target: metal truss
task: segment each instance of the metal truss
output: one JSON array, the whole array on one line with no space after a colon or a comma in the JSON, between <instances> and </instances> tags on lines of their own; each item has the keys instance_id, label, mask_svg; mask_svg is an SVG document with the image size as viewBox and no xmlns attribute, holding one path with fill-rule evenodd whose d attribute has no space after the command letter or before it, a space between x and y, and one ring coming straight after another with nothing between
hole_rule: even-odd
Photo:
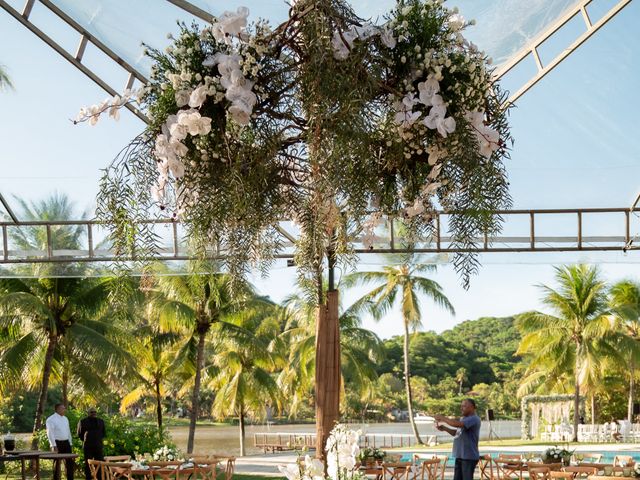
<instances>
[{"instance_id":1,"label":"metal truss","mask_svg":"<svg viewBox=\"0 0 640 480\"><path fill-rule=\"evenodd\" d=\"M6 0L0 0L0 6L22 24L112 96L120 93L81 61L87 45L90 42L126 71L130 74L124 89L130 88L136 80L147 84L146 77L80 25L50 0L27 0L21 13L10 6ZM593 0L581 0L566 12L553 24L525 46L508 61L496 70L496 79L501 78L526 58L532 56L537 67L537 72L531 79L509 98L508 102L513 103L545 76L633 0L621 0L613 7L596 23L591 22L587 9ZM31 12L37 1L60 18L80 35L80 40L75 54L68 52L29 20ZM549 38L578 15L581 15L587 30L547 64L543 64L537 49ZM164 0L169 3L206 22L210 22L214 16L186 0ZM143 121L148 122L146 116L133 105L128 104L127 108Z\"/></svg>"},{"instance_id":2,"label":"metal truss","mask_svg":"<svg viewBox=\"0 0 640 480\"><path fill-rule=\"evenodd\" d=\"M537 73L517 91L511 95L507 103L513 103L557 66L633 0L621 0L617 3L595 23L591 21L587 9L593 0L580 0L544 31L526 45L508 61L496 69L495 75L497 79L501 78L528 57L533 56L537 69ZM575 41L546 64L542 63L538 50L547 40L578 15L583 19L586 29Z\"/></svg>"},{"instance_id":3,"label":"metal truss","mask_svg":"<svg viewBox=\"0 0 640 480\"><path fill-rule=\"evenodd\" d=\"M121 93L122 90L113 87L82 62L87 45L91 43L126 71L129 75L124 89L131 88L136 80L144 84L148 82L147 78L140 72L118 55L101 41L85 29L50 0L27 0L21 12L17 11L5 0L0 0L0 7L8 13L24 26L108 93L113 96ZM69 52L34 24L30 19L31 14L36 2L50 10L80 35L77 49L74 54ZM146 123L148 122L146 115L133 105L126 103L126 108L136 115L139 119Z\"/></svg>"},{"instance_id":4,"label":"metal truss","mask_svg":"<svg viewBox=\"0 0 640 480\"><path fill-rule=\"evenodd\" d=\"M460 252L497 253L532 252L627 251L634 248L635 236L630 233L640 228L640 223L628 208L600 208L595 209L568 209L512 210L495 212L505 218L505 230L511 233L495 236L484 235L476 239L476 247L467 249L454 246L451 237L446 234L449 212L437 212L435 220L435 231L432 236L422 239L410 250L397 235L394 218L388 218L386 228L380 230L372 248L364 248L361 238L353 238L353 247L358 254L403 253L453 253ZM101 246L106 236L106 226L96 221L75 221L0 223L2 237L1 264L99 262L111 262L117 259L111 248ZM192 257L187 249L186 235L178 222L167 220L148 221L160 239L158 251L152 260L188 260ZM86 230L86 244L79 250L58 250L52 240L55 229L82 225ZM40 229L47 240L45 249L26 251L11 246L12 230L21 228ZM290 222L283 222L279 228L284 247L278 258L292 259L298 234L291 228ZM610 235L589 234L593 219L602 220L604 216L606 230ZM560 221L564 228L571 224L571 235L554 235ZM224 257L224 247L210 252L211 259ZM550 219L553 226L545 225Z\"/></svg>"}]
</instances>

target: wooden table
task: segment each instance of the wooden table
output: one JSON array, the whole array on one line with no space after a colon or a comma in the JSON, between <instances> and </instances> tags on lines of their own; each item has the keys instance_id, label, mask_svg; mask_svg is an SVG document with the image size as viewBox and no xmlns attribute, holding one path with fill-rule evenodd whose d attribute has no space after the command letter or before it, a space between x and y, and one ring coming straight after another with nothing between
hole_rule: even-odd
<instances>
[{"instance_id":1,"label":"wooden table","mask_svg":"<svg viewBox=\"0 0 640 480\"><path fill-rule=\"evenodd\" d=\"M588 480L637 480L635 476L630 477L618 476L609 476L593 475L588 477Z\"/></svg>"},{"instance_id":2,"label":"wooden table","mask_svg":"<svg viewBox=\"0 0 640 480\"><path fill-rule=\"evenodd\" d=\"M61 463L63 460L67 460L71 459L75 460L79 456L77 454L69 453L57 453L47 452L38 456L42 460L52 460L53 464L54 478L60 478L61 470ZM71 468L74 469L73 462Z\"/></svg>"},{"instance_id":3,"label":"wooden table","mask_svg":"<svg viewBox=\"0 0 640 480\"><path fill-rule=\"evenodd\" d=\"M15 450L13 451L5 451L4 455L0 455L0 462L17 461L21 461L21 476L23 480L27 479L26 473L27 471L25 463L27 460L34 461L35 479L40 480L40 476L39 459L41 455L48 452L25 450Z\"/></svg>"}]
</instances>

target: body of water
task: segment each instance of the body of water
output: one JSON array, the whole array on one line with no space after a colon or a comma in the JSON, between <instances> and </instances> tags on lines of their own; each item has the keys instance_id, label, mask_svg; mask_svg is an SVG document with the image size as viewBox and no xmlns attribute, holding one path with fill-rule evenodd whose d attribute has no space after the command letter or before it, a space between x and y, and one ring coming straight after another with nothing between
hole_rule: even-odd
<instances>
[{"instance_id":1,"label":"body of water","mask_svg":"<svg viewBox=\"0 0 640 480\"><path fill-rule=\"evenodd\" d=\"M239 455L239 428L230 426L197 426L196 431L194 451L202 453L212 453L224 455ZM246 440L247 454L262 454L263 450L254 448L254 433L281 433L285 434L298 433L315 433L315 425L308 424L306 425L254 425L246 427ZM360 429L363 433L376 434L412 434L410 423L386 423L384 424L352 424L351 428ZM494 433L501 439L520 438L521 421L496 421L492 423ZM180 449L186 450L188 427L169 427L172 438ZM418 424L418 430L423 435L437 435L440 442L451 440L451 436L436 430L433 424ZM481 438L486 440L489 436L489 422L483 422L481 432Z\"/></svg>"}]
</instances>

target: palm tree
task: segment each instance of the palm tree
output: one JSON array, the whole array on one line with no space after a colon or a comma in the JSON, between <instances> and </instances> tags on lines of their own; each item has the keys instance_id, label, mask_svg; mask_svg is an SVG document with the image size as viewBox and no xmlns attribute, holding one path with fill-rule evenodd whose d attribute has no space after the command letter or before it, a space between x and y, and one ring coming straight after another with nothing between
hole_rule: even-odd
<instances>
[{"instance_id":1,"label":"palm tree","mask_svg":"<svg viewBox=\"0 0 640 480\"><path fill-rule=\"evenodd\" d=\"M120 409L121 413L125 413L128 408L146 398L152 397L155 405L157 424L160 438L163 438L163 424L162 401L166 394L166 384L168 380L184 361L184 356L178 353L175 346L179 336L172 333L162 333L146 324L135 330L135 340L130 347L133 355L136 359L137 365L137 370L132 382L133 388L127 392L121 400Z\"/></svg>"},{"instance_id":2,"label":"palm tree","mask_svg":"<svg viewBox=\"0 0 640 480\"><path fill-rule=\"evenodd\" d=\"M279 374L279 383L282 390L287 393L289 414L295 414L312 389L315 376L316 313L314 305L299 295L293 295L284 300L284 330L279 339L282 343L279 348L288 356L287 366ZM363 398L367 397L371 393L377 379L376 367L384 359L384 349L381 341L375 333L361 327L359 317L348 310L339 316L342 389L347 384Z\"/></svg>"},{"instance_id":3,"label":"palm tree","mask_svg":"<svg viewBox=\"0 0 640 480\"><path fill-rule=\"evenodd\" d=\"M463 367L462 367L457 370L455 378L459 386L458 394L462 396L463 384L468 379L467 374L467 370Z\"/></svg>"},{"instance_id":4,"label":"palm tree","mask_svg":"<svg viewBox=\"0 0 640 480\"><path fill-rule=\"evenodd\" d=\"M0 353L0 363L8 374L3 376L3 383L32 377L38 372L40 390L34 422L34 434L42 427L42 415L52 374L59 378L63 385L64 401L68 403L68 387L72 363L77 362L82 366L73 373L93 388L99 384L100 375L90 375L96 371L82 367L91 364L118 366L117 356L120 360L127 356L108 337L115 331L103 314L109 291L110 281L92 278L82 278L86 271L83 266L68 265L59 267L43 266L33 267L30 271L22 269L17 272L29 273L33 278L0 278L0 330L16 335L17 341ZM31 204L18 200L22 208L21 218L26 220L67 219L74 217L72 204L65 195L55 195L42 201ZM44 228L26 226L11 230L11 241L24 250L47 250L47 234ZM79 248L84 231L75 226L61 226L49 232L54 248L71 249ZM34 448L37 441L34 435Z\"/></svg>"},{"instance_id":5,"label":"palm tree","mask_svg":"<svg viewBox=\"0 0 640 480\"><path fill-rule=\"evenodd\" d=\"M217 390L213 406L213 414L220 416L233 415L238 417L239 423L240 456L245 456L245 420L248 414L263 417L268 406L280 407L281 393L273 373L276 369L283 366L283 358L275 352L273 347L280 331L280 323L275 315L277 307L264 301L259 301L228 318L227 322L237 327L244 334L235 336L222 335L222 340L214 358L214 365L217 374L212 377L210 385ZM219 324L216 328L225 328Z\"/></svg>"},{"instance_id":6,"label":"palm tree","mask_svg":"<svg viewBox=\"0 0 640 480\"><path fill-rule=\"evenodd\" d=\"M635 397L635 384L637 372L637 367L640 362L640 284L629 280L623 280L613 285L610 290L610 306L621 326L620 331L621 334L618 347L625 359L625 364L629 367L624 369L629 374L629 390L627 419L633 422L633 408Z\"/></svg>"},{"instance_id":7,"label":"palm tree","mask_svg":"<svg viewBox=\"0 0 640 480\"><path fill-rule=\"evenodd\" d=\"M252 287L247 284L240 286L234 285L230 276L222 273L195 273L187 275L173 275L168 270L159 268L160 274L157 278L159 296L156 300L161 328L165 331L184 331L187 335L186 348L193 354L190 359L191 365L194 375L191 403L190 421L187 446L187 453L193 453L196 423L199 413L199 400L205 356L205 349L207 338L213 326L224 321L227 316L236 310L241 302L252 294ZM197 271L215 271L213 265L194 264L190 265Z\"/></svg>"},{"instance_id":8,"label":"palm tree","mask_svg":"<svg viewBox=\"0 0 640 480\"><path fill-rule=\"evenodd\" d=\"M617 356L610 343L614 332L614 325L607 310L606 284L601 280L597 268L584 265L556 267L556 280L560 286L555 290L547 286L540 286L544 293L542 302L553 311L555 315L535 311L522 314L517 321L523 335L517 354L522 355L531 355L531 361L521 388L521 392L535 382L548 385L557 384L559 380L570 376L573 382L574 404L574 441L577 441L577 436L580 413L580 396L581 388L587 388L591 391L592 417L595 409L595 396L593 392L601 378L603 359Z\"/></svg>"},{"instance_id":9,"label":"palm tree","mask_svg":"<svg viewBox=\"0 0 640 480\"><path fill-rule=\"evenodd\" d=\"M105 321L93 320L92 316L101 311L108 297L108 282L103 280L71 278L47 278L27 279L5 278L0 280L0 329L20 332L20 339L0 353L0 366L7 374L2 382L31 377L35 371L40 371L40 390L34 422L34 434L42 427L42 416L52 372L57 369L63 383L63 392L67 392L69 362L83 360L77 371L80 376L87 372L81 366L96 362L97 354L102 358L101 367L119 364L115 357L121 358L121 351L103 333L110 329ZM99 378L88 374L88 380ZM68 397L62 400L68 403Z\"/></svg>"},{"instance_id":10,"label":"palm tree","mask_svg":"<svg viewBox=\"0 0 640 480\"><path fill-rule=\"evenodd\" d=\"M356 272L346 277L344 282L347 287L374 284L375 288L358 300L351 309L354 313L364 309L369 311L375 320L379 320L387 314L394 306L399 295L400 304L404 329L404 377L409 417L413 432L417 442L422 444L413 414L409 352L410 332L415 331L422 327L422 317L420 301L420 294L429 297L435 304L454 314L454 309L438 283L418 274L435 271L436 267L432 265L425 265L405 263L397 266L384 266L382 272Z\"/></svg>"}]
</instances>

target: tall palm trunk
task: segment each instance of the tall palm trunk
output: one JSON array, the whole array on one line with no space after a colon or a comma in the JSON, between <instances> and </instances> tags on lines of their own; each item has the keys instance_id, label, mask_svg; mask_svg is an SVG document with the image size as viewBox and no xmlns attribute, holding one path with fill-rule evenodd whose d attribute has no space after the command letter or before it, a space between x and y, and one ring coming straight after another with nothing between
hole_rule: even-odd
<instances>
[{"instance_id":1,"label":"tall palm trunk","mask_svg":"<svg viewBox=\"0 0 640 480\"><path fill-rule=\"evenodd\" d=\"M409 349L409 339L410 341L409 325L406 320L404 323L404 372L407 403L409 419L412 429L414 435L418 444L423 444L422 440L421 440L417 426L415 422L412 403L412 393L410 381Z\"/></svg>"},{"instance_id":2,"label":"tall palm trunk","mask_svg":"<svg viewBox=\"0 0 640 480\"><path fill-rule=\"evenodd\" d=\"M193 453L196 423L199 413L199 398L201 383L201 376L204 360L204 351L206 336L206 331L199 331L199 337L196 360L196 368L194 384L192 395L190 420L188 436L187 453Z\"/></svg>"},{"instance_id":3,"label":"tall palm trunk","mask_svg":"<svg viewBox=\"0 0 640 480\"><path fill-rule=\"evenodd\" d=\"M245 456L245 420L244 409L241 404L239 415L239 423L240 445L240 456L243 457Z\"/></svg>"},{"instance_id":4,"label":"tall palm trunk","mask_svg":"<svg viewBox=\"0 0 640 480\"><path fill-rule=\"evenodd\" d=\"M155 385L156 409L157 422L159 434L160 439L162 439L163 433L163 424L162 405L161 401L162 401L160 389L160 381L161 380L157 379L154 381Z\"/></svg>"},{"instance_id":5,"label":"tall palm trunk","mask_svg":"<svg viewBox=\"0 0 640 480\"><path fill-rule=\"evenodd\" d=\"M635 397L635 365L632 359L629 364L630 365L630 369L629 373L630 377L629 384L629 394L628 403L627 420L633 424L633 409Z\"/></svg>"},{"instance_id":6,"label":"tall palm trunk","mask_svg":"<svg viewBox=\"0 0 640 480\"><path fill-rule=\"evenodd\" d=\"M40 393L36 409L31 449L37 450L38 444L37 433L42 427L42 419L45 405L47 401L48 389L54 353L57 342L57 334L54 332L50 332L49 337L42 374L42 380Z\"/></svg>"},{"instance_id":7,"label":"tall palm trunk","mask_svg":"<svg viewBox=\"0 0 640 480\"><path fill-rule=\"evenodd\" d=\"M66 357L63 361L62 384L62 402L66 408L68 408L69 402L68 395L69 373L69 363Z\"/></svg>"},{"instance_id":8,"label":"tall palm trunk","mask_svg":"<svg viewBox=\"0 0 640 480\"><path fill-rule=\"evenodd\" d=\"M575 375L574 410L573 423L574 428L572 441L577 442L578 427L579 423L580 414L579 410L580 406L580 392L579 373L580 371L579 366L579 362L576 358ZM580 348L579 344L576 348L576 355L578 358Z\"/></svg>"},{"instance_id":9,"label":"tall palm trunk","mask_svg":"<svg viewBox=\"0 0 640 480\"><path fill-rule=\"evenodd\" d=\"M592 425L595 425L596 421L596 405L595 394L592 394L590 399L591 401L591 421Z\"/></svg>"}]
</instances>

